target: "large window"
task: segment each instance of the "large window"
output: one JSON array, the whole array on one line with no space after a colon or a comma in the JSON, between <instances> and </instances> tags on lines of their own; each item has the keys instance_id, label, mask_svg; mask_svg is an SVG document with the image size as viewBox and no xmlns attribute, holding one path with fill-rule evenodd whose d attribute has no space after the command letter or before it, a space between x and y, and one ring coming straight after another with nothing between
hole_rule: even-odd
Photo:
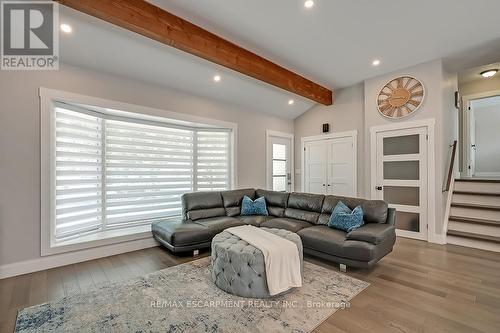
<instances>
[{"instance_id":1,"label":"large window","mask_svg":"<svg viewBox=\"0 0 500 333\"><path fill-rule=\"evenodd\" d=\"M178 218L181 214L180 196L184 193L194 191L226 190L231 188L232 159L231 154L232 136L231 129L213 128L199 124L179 125L174 122L146 120L131 116L118 116L99 112L94 109L65 103L55 103L52 116L51 133L53 150L51 168L52 228L52 240L58 241L76 238L83 235L150 224L154 220Z\"/></svg>"}]
</instances>

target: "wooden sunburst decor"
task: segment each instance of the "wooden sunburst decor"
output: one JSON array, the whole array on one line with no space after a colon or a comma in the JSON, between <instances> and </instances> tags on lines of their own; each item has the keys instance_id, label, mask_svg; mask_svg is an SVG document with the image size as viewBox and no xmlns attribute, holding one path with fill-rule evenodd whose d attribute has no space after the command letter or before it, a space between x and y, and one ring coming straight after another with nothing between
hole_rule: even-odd
<instances>
[{"instance_id":1,"label":"wooden sunburst decor","mask_svg":"<svg viewBox=\"0 0 500 333\"><path fill-rule=\"evenodd\" d=\"M396 119L406 117L413 113L421 106L425 96L425 90L423 84L415 78L410 76L401 76L390 81L382 87L377 97L377 107L379 112L385 117Z\"/></svg>"}]
</instances>

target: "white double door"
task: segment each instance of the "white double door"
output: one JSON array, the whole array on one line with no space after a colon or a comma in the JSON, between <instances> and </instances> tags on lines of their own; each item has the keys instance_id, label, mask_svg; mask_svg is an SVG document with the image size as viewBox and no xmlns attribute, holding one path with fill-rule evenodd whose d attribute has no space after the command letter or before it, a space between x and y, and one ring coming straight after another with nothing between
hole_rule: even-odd
<instances>
[{"instance_id":1,"label":"white double door","mask_svg":"<svg viewBox=\"0 0 500 333\"><path fill-rule=\"evenodd\" d=\"M306 141L304 147L305 162L304 187L305 192L321 194L330 194L335 195L356 197L356 145L354 136L347 136L349 137L334 138L322 140L310 141Z\"/></svg>"}]
</instances>

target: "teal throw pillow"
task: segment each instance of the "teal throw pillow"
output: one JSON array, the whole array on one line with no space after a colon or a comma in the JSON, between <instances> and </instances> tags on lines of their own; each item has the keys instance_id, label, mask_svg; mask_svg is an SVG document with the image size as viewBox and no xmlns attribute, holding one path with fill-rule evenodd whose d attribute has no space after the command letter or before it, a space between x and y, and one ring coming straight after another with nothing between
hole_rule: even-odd
<instances>
[{"instance_id":1,"label":"teal throw pillow","mask_svg":"<svg viewBox=\"0 0 500 333\"><path fill-rule=\"evenodd\" d=\"M351 212L351 209L340 200L332 212L328 225L329 227L345 231L346 232L350 232L360 227L364 224L363 217L364 214L362 208L359 206L355 207Z\"/></svg>"},{"instance_id":2,"label":"teal throw pillow","mask_svg":"<svg viewBox=\"0 0 500 333\"><path fill-rule=\"evenodd\" d=\"M239 215L246 216L250 216L254 215L263 216L268 216L268 214L265 197L261 197L253 201L250 197L246 196L243 197L242 203L241 214Z\"/></svg>"}]
</instances>

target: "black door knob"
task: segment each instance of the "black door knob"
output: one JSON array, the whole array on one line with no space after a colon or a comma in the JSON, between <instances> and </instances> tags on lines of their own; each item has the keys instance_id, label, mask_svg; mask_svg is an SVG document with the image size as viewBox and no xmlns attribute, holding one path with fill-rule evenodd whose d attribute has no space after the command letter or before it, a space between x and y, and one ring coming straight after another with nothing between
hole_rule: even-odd
<instances>
[{"instance_id":1,"label":"black door knob","mask_svg":"<svg viewBox=\"0 0 500 333\"><path fill-rule=\"evenodd\" d=\"M376 186L376 190L382 191L381 190L384 188L381 186Z\"/></svg>"}]
</instances>

